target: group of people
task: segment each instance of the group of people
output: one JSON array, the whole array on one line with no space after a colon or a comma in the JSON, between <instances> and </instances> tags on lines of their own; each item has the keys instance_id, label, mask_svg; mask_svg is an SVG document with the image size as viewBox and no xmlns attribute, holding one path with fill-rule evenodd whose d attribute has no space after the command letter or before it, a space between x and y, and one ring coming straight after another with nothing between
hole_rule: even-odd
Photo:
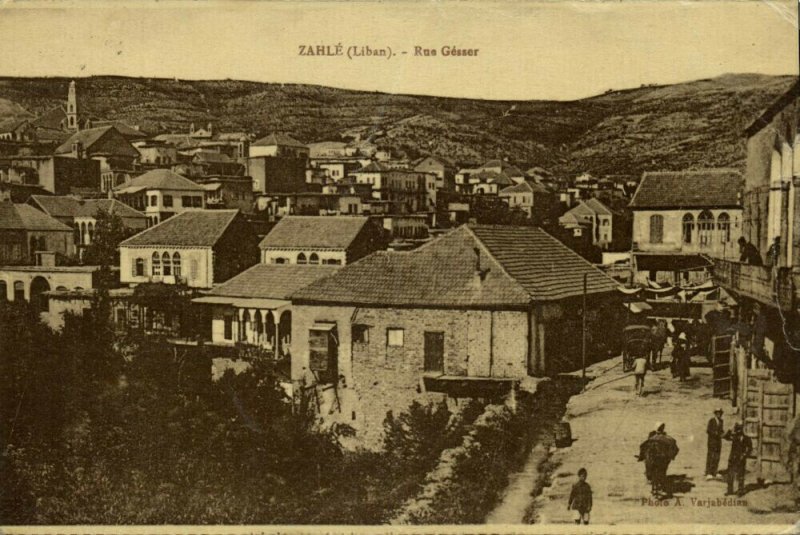
<instances>
[{"instance_id":1,"label":"group of people","mask_svg":"<svg viewBox=\"0 0 800 535\"><path fill-rule=\"evenodd\" d=\"M650 354L640 354L634 358L633 369L635 380L634 390L638 396L643 395L645 375L649 369L655 369L660 362L667 335L666 325L660 322L652 327L651 338L652 342ZM679 378L683 382L689 378L691 365L691 354L688 337L685 332L680 332L673 343L672 358L670 365L673 378Z\"/></svg>"},{"instance_id":2,"label":"group of people","mask_svg":"<svg viewBox=\"0 0 800 535\"><path fill-rule=\"evenodd\" d=\"M742 424L737 422L731 430L725 431L722 417L723 413L722 408L717 408L707 425L707 438L706 480L718 479L718 470L721 452L722 439L731 441L731 447L728 459L727 470L727 495L734 494L734 482L738 483L737 495L741 496L744 492L744 481L746 469L746 459L751 454L753 447L751 439L745 435Z\"/></svg>"}]
</instances>

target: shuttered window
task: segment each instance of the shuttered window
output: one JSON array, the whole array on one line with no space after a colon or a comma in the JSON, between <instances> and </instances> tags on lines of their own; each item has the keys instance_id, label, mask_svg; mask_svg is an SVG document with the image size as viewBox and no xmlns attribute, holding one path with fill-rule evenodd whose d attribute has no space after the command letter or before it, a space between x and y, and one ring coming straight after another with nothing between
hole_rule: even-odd
<instances>
[{"instance_id":1,"label":"shuttered window","mask_svg":"<svg viewBox=\"0 0 800 535\"><path fill-rule=\"evenodd\" d=\"M657 214L650 217L650 243L658 244L663 242L663 216Z\"/></svg>"}]
</instances>

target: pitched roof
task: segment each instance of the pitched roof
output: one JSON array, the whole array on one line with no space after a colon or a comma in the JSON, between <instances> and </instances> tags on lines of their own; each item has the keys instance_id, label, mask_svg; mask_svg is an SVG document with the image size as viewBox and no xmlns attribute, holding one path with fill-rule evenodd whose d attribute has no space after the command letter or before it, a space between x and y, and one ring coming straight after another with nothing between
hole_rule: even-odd
<instances>
[{"instance_id":1,"label":"pitched roof","mask_svg":"<svg viewBox=\"0 0 800 535\"><path fill-rule=\"evenodd\" d=\"M74 134L64 143L55 150L55 154L62 154L72 152L73 143L80 142L84 149L88 149L104 135L112 129L112 126L103 126L105 127L92 128L79 131Z\"/></svg>"},{"instance_id":2,"label":"pitched roof","mask_svg":"<svg viewBox=\"0 0 800 535\"><path fill-rule=\"evenodd\" d=\"M371 162L363 167L353 172L356 173L370 173L383 172L393 170L388 166L379 162Z\"/></svg>"},{"instance_id":3,"label":"pitched roof","mask_svg":"<svg viewBox=\"0 0 800 535\"><path fill-rule=\"evenodd\" d=\"M196 159L203 162L212 163L230 163L233 161L226 154L213 151L203 150L197 152L193 155L193 159Z\"/></svg>"},{"instance_id":4,"label":"pitched roof","mask_svg":"<svg viewBox=\"0 0 800 535\"><path fill-rule=\"evenodd\" d=\"M91 199L84 201L79 207L75 217L93 217L97 215L98 210L102 210L110 214L118 216L123 219L146 219L145 214L136 210L129 206L115 199Z\"/></svg>"},{"instance_id":5,"label":"pitched roof","mask_svg":"<svg viewBox=\"0 0 800 535\"><path fill-rule=\"evenodd\" d=\"M424 158L417 162L415 166L415 170L422 170L419 168L427 168L433 165L438 165L447 168L455 168L455 166L452 162L445 158L440 156L432 155Z\"/></svg>"},{"instance_id":6,"label":"pitched roof","mask_svg":"<svg viewBox=\"0 0 800 535\"><path fill-rule=\"evenodd\" d=\"M342 249L348 248L365 225L370 220L366 217L354 216L286 216L281 219L262 240L259 247L263 249L267 248Z\"/></svg>"},{"instance_id":7,"label":"pitched roof","mask_svg":"<svg viewBox=\"0 0 800 535\"><path fill-rule=\"evenodd\" d=\"M527 182L521 182L521 183L506 187L499 191L499 194L530 193L534 193L534 188Z\"/></svg>"},{"instance_id":8,"label":"pitched roof","mask_svg":"<svg viewBox=\"0 0 800 535\"><path fill-rule=\"evenodd\" d=\"M252 143L252 146L273 146L277 145L298 147L307 148L306 145L288 135L279 133L272 133Z\"/></svg>"},{"instance_id":9,"label":"pitched roof","mask_svg":"<svg viewBox=\"0 0 800 535\"><path fill-rule=\"evenodd\" d=\"M121 121L97 121L93 123L97 127L102 127L111 126L128 139L144 139L149 137L149 135Z\"/></svg>"},{"instance_id":10,"label":"pitched roof","mask_svg":"<svg viewBox=\"0 0 800 535\"><path fill-rule=\"evenodd\" d=\"M263 264L257 264L213 289L207 295L268 299L288 299L291 294L320 279L337 271L341 267L326 265Z\"/></svg>"},{"instance_id":11,"label":"pitched roof","mask_svg":"<svg viewBox=\"0 0 800 535\"><path fill-rule=\"evenodd\" d=\"M0 202L0 229L52 231L72 232L71 228L32 206L25 204L19 204L8 202Z\"/></svg>"},{"instance_id":12,"label":"pitched roof","mask_svg":"<svg viewBox=\"0 0 800 535\"><path fill-rule=\"evenodd\" d=\"M17 129L25 124L30 122L30 120L25 118L10 118L0 121L0 132L7 133L16 131Z\"/></svg>"},{"instance_id":13,"label":"pitched roof","mask_svg":"<svg viewBox=\"0 0 800 535\"><path fill-rule=\"evenodd\" d=\"M740 196L744 182L739 172L733 169L711 169L707 170L672 172L645 172L630 204L630 208L675 208L734 207L742 206Z\"/></svg>"},{"instance_id":14,"label":"pitched roof","mask_svg":"<svg viewBox=\"0 0 800 535\"><path fill-rule=\"evenodd\" d=\"M118 193L125 193L132 190L140 189L160 189L190 191L205 191L198 184L168 169L154 169L116 187L114 191Z\"/></svg>"},{"instance_id":15,"label":"pitched roof","mask_svg":"<svg viewBox=\"0 0 800 535\"><path fill-rule=\"evenodd\" d=\"M506 174L493 171L482 170L474 174L470 175L470 180L477 179L483 182L494 183L502 186L514 184L514 181L509 178Z\"/></svg>"},{"instance_id":16,"label":"pitched roof","mask_svg":"<svg viewBox=\"0 0 800 535\"><path fill-rule=\"evenodd\" d=\"M47 214L53 217L74 217L80 208L80 200L69 196L60 196L32 195L31 200L43 210Z\"/></svg>"},{"instance_id":17,"label":"pitched roof","mask_svg":"<svg viewBox=\"0 0 800 535\"><path fill-rule=\"evenodd\" d=\"M194 210L180 213L121 242L120 246L134 247L143 246L180 246L209 247L214 246L224 232L238 214L238 210Z\"/></svg>"},{"instance_id":18,"label":"pitched roof","mask_svg":"<svg viewBox=\"0 0 800 535\"><path fill-rule=\"evenodd\" d=\"M61 106L57 106L52 108L33 120L32 123L34 126L44 128L56 130L60 130L64 121L66 120L66 110Z\"/></svg>"},{"instance_id":19,"label":"pitched roof","mask_svg":"<svg viewBox=\"0 0 800 535\"><path fill-rule=\"evenodd\" d=\"M616 288L616 283L602 272L542 230L534 227L462 226L414 250L406 252L376 252L297 292L292 297L293 301L305 302L344 303L362 305L475 308L486 307L527 307L534 301L559 299L582 294L583 274L588 274L588 292L593 293L610 291ZM477 258L485 275L482 281L475 275Z\"/></svg>"},{"instance_id":20,"label":"pitched roof","mask_svg":"<svg viewBox=\"0 0 800 535\"><path fill-rule=\"evenodd\" d=\"M613 212L607 207L598 199L593 197L585 201L585 204L596 213L602 215L613 215Z\"/></svg>"}]
</instances>

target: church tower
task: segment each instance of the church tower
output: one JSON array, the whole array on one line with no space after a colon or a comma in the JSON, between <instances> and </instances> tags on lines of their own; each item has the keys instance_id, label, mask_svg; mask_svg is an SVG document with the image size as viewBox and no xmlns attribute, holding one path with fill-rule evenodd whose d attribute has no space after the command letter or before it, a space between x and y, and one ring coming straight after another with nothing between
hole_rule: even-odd
<instances>
[{"instance_id":1,"label":"church tower","mask_svg":"<svg viewBox=\"0 0 800 535\"><path fill-rule=\"evenodd\" d=\"M69 130L74 131L79 130L78 119L78 114L76 92L76 85L75 81L71 81L69 86L67 108L67 126Z\"/></svg>"}]
</instances>

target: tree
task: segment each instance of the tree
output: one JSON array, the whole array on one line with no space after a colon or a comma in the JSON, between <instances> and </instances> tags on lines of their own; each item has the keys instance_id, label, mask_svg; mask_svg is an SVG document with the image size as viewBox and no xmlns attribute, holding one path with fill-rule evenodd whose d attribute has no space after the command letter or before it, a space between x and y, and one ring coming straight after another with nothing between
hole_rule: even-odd
<instances>
[{"instance_id":1,"label":"tree","mask_svg":"<svg viewBox=\"0 0 800 535\"><path fill-rule=\"evenodd\" d=\"M118 266L120 262L119 257L119 244L135 232L125 226L121 217L102 209L97 209L95 229L91 244L85 249L83 260L85 265Z\"/></svg>"}]
</instances>

